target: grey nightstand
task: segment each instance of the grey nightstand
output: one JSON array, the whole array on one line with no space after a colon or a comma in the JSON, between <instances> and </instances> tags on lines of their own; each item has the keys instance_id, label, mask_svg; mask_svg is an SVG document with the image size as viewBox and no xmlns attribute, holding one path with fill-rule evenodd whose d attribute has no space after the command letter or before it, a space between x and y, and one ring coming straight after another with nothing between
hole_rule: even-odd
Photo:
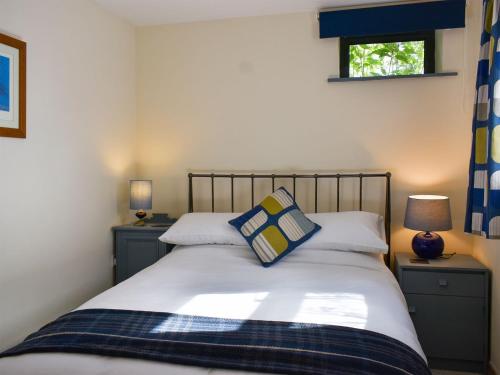
<instances>
[{"instance_id":1,"label":"grey nightstand","mask_svg":"<svg viewBox=\"0 0 500 375\"><path fill-rule=\"evenodd\" d=\"M171 225L161 226L144 226L122 225L112 228L114 235L114 262L115 266L114 279L114 283L117 284L145 268L151 265L170 252L173 246L159 241L158 239Z\"/></svg>"},{"instance_id":2,"label":"grey nightstand","mask_svg":"<svg viewBox=\"0 0 500 375\"><path fill-rule=\"evenodd\" d=\"M397 253L395 269L399 283L407 301L408 308L424 351L432 368L487 372L489 357L489 309L490 271L473 257L465 255L456 255L449 259L430 260L429 264L411 263L410 259L416 258L414 254L404 253Z\"/></svg>"}]
</instances>

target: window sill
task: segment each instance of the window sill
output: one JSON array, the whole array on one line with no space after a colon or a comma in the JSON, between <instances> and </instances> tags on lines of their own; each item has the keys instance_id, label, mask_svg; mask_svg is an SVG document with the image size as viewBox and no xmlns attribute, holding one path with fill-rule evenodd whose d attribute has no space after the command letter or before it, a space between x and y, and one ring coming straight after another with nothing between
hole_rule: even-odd
<instances>
[{"instance_id":1,"label":"window sill","mask_svg":"<svg viewBox=\"0 0 500 375\"><path fill-rule=\"evenodd\" d=\"M338 82L367 81L380 80L407 79L410 78L420 78L441 77L456 76L459 74L456 72L442 72L438 73L421 74L403 75L384 76L362 77L329 77L328 80L329 83Z\"/></svg>"}]
</instances>

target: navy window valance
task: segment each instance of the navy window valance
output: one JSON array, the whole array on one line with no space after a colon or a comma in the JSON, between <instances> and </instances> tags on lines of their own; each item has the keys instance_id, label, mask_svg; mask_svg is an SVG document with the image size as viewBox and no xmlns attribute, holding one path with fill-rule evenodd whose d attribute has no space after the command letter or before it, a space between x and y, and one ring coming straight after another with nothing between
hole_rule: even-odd
<instances>
[{"instance_id":1,"label":"navy window valance","mask_svg":"<svg viewBox=\"0 0 500 375\"><path fill-rule=\"evenodd\" d=\"M370 35L380 35L405 33L465 27L465 0L443 0L427 2L360 8L326 11L319 13L320 33L320 38L365 36Z\"/></svg>"}]
</instances>

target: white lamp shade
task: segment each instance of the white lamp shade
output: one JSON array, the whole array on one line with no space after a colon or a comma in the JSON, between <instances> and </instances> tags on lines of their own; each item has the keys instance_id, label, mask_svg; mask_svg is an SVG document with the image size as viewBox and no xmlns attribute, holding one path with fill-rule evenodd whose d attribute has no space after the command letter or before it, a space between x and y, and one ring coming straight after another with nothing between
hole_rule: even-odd
<instances>
[{"instance_id":1,"label":"white lamp shade","mask_svg":"<svg viewBox=\"0 0 500 375\"><path fill-rule=\"evenodd\" d=\"M135 210L145 210L152 209L152 180L130 180L130 209Z\"/></svg>"}]
</instances>

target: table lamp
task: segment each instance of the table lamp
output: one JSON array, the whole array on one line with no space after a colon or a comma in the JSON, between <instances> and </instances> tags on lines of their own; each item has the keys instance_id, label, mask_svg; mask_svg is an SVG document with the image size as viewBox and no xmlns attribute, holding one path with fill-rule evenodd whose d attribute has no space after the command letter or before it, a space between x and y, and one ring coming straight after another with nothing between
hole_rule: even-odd
<instances>
[{"instance_id":1,"label":"table lamp","mask_svg":"<svg viewBox=\"0 0 500 375\"><path fill-rule=\"evenodd\" d=\"M412 247L414 251L420 258L433 259L442 255L444 248L444 242L441 236L433 231L449 231L452 227L449 198L445 196L429 195L413 195L408 198L404 224L407 229L422 231L415 235L412 241Z\"/></svg>"},{"instance_id":2,"label":"table lamp","mask_svg":"<svg viewBox=\"0 0 500 375\"><path fill-rule=\"evenodd\" d=\"M152 209L152 180L130 180L130 209L137 210L135 215L139 220L133 225L144 225L145 223L143 219L148 215L144 210Z\"/></svg>"}]
</instances>

